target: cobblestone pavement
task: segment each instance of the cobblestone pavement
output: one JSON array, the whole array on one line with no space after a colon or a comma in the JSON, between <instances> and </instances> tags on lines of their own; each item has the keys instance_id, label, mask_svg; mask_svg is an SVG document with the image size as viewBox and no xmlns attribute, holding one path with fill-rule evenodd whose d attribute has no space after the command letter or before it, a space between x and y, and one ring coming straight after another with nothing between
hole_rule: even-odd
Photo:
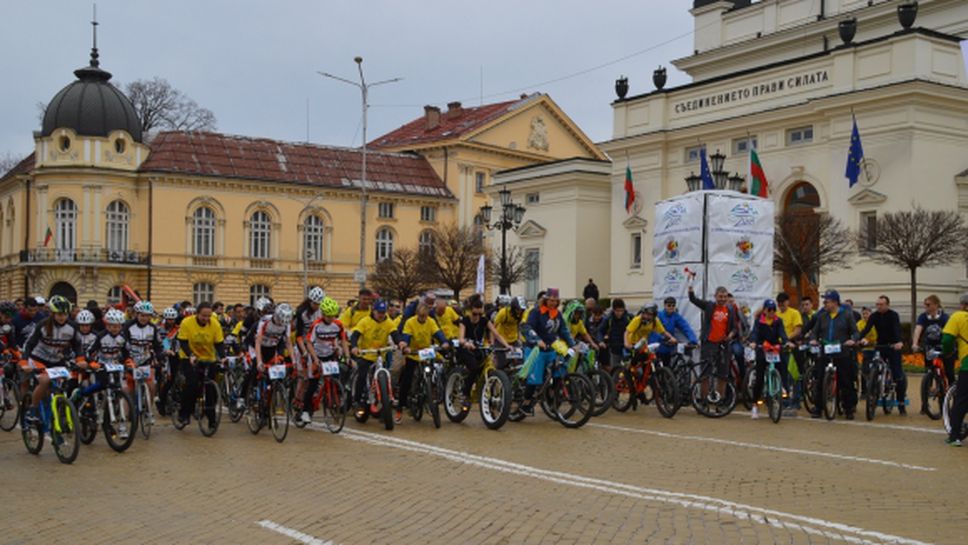
<instances>
[{"instance_id":1,"label":"cobblestone pavement","mask_svg":"<svg viewBox=\"0 0 968 545\"><path fill-rule=\"evenodd\" d=\"M47 444L39 457L27 454L17 433L0 433L0 544L39 543L208 543L417 544L754 543L833 543L964 544L968 531L964 508L968 477L968 450L944 447L940 424L921 416L878 416L874 423L788 418L777 424L740 413L712 421L685 409L672 420L662 419L652 406L622 415L611 411L580 430L568 430L541 416L493 432L483 427L475 409L466 423L433 430L431 423L406 420L392 432L351 422L339 436L320 429L292 430L284 444L277 444L266 431L253 437L243 424L224 423L215 438L203 438L194 425L180 432L162 424L147 442L139 438L126 454L114 454L100 437L70 466L59 464Z\"/></svg>"}]
</instances>

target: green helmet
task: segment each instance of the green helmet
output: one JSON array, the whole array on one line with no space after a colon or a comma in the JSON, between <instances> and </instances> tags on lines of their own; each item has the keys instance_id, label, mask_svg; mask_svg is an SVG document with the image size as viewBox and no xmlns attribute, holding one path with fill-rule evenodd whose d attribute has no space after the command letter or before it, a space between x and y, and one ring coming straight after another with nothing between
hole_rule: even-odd
<instances>
[{"instance_id":1,"label":"green helmet","mask_svg":"<svg viewBox=\"0 0 968 545\"><path fill-rule=\"evenodd\" d=\"M70 313L72 306L71 302L66 297L59 295L55 295L50 298L47 305L51 312L56 313Z\"/></svg>"},{"instance_id":2,"label":"green helmet","mask_svg":"<svg viewBox=\"0 0 968 545\"><path fill-rule=\"evenodd\" d=\"M320 310L325 316L334 317L339 314L339 306L336 300L332 298L327 296L322 301L320 305Z\"/></svg>"}]
</instances>

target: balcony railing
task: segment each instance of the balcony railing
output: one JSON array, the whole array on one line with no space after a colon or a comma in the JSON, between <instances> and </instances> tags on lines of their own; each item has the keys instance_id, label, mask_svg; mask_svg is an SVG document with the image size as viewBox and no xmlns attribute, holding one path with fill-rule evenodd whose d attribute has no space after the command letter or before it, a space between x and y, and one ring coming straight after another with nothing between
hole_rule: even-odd
<instances>
[{"instance_id":1,"label":"balcony railing","mask_svg":"<svg viewBox=\"0 0 968 545\"><path fill-rule=\"evenodd\" d=\"M272 269L273 267L274 260L270 259L264 259L250 258L249 262L251 268L260 269Z\"/></svg>"},{"instance_id":2,"label":"balcony railing","mask_svg":"<svg viewBox=\"0 0 968 545\"><path fill-rule=\"evenodd\" d=\"M218 264L218 258L213 256L192 256L192 264L196 266L209 267L216 267Z\"/></svg>"},{"instance_id":3,"label":"balcony railing","mask_svg":"<svg viewBox=\"0 0 968 545\"><path fill-rule=\"evenodd\" d=\"M98 263L136 265L147 265L149 261L147 253L128 250L86 249L58 249L43 248L20 251L20 263Z\"/></svg>"}]
</instances>

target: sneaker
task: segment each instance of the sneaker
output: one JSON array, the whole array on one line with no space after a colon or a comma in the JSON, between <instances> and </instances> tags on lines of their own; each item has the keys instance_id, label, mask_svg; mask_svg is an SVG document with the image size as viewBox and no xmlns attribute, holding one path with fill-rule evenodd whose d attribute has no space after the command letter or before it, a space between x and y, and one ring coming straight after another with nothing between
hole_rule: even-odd
<instances>
[{"instance_id":1,"label":"sneaker","mask_svg":"<svg viewBox=\"0 0 968 545\"><path fill-rule=\"evenodd\" d=\"M120 439L127 439L128 435L128 427L127 423L119 423L117 432Z\"/></svg>"},{"instance_id":2,"label":"sneaker","mask_svg":"<svg viewBox=\"0 0 968 545\"><path fill-rule=\"evenodd\" d=\"M898 412L900 416L907 416L906 406L901 401L898 407Z\"/></svg>"},{"instance_id":3,"label":"sneaker","mask_svg":"<svg viewBox=\"0 0 968 545\"><path fill-rule=\"evenodd\" d=\"M398 407L395 411L395 413L394 420L396 424L400 424L402 421L403 417L403 413L402 409Z\"/></svg>"},{"instance_id":4,"label":"sneaker","mask_svg":"<svg viewBox=\"0 0 968 545\"><path fill-rule=\"evenodd\" d=\"M961 447L963 442L959 439L951 439L950 437L945 439L946 446L947 445L953 447Z\"/></svg>"},{"instance_id":5,"label":"sneaker","mask_svg":"<svg viewBox=\"0 0 968 545\"><path fill-rule=\"evenodd\" d=\"M303 411L301 414L300 419L302 423L306 424L310 424L312 421L311 415L306 411Z\"/></svg>"},{"instance_id":6,"label":"sneaker","mask_svg":"<svg viewBox=\"0 0 968 545\"><path fill-rule=\"evenodd\" d=\"M755 420L759 418L758 404L752 407L751 412L751 417L754 421Z\"/></svg>"}]
</instances>

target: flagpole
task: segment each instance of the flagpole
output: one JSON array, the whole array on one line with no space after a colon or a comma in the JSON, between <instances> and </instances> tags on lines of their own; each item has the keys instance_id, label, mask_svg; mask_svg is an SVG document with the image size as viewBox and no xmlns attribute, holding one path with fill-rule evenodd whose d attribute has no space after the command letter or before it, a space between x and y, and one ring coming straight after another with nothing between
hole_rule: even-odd
<instances>
[{"instance_id":1,"label":"flagpole","mask_svg":"<svg viewBox=\"0 0 968 545\"><path fill-rule=\"evenodd\" d=\"M748 149L747 164L747 193L752 195L752 158L753 156L752 152L754 148L751 136L748 130L746 131L747 137Z\"/></svg>"}]
</instances>

